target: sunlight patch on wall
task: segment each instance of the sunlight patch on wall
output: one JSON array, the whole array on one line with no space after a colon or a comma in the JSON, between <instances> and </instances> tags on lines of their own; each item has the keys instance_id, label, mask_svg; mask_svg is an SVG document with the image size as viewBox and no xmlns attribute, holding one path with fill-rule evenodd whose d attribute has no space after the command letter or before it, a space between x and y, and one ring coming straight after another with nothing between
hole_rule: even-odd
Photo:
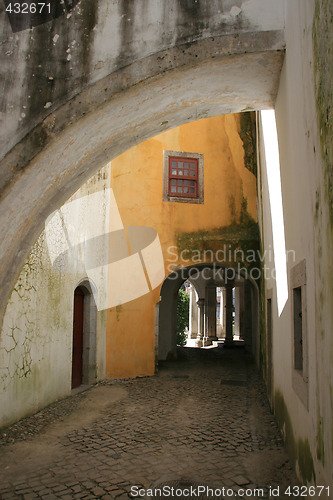
<instances>
[{"instance_id":1,"label":"sunlight patch on wall","mask_svg":"<svg viewBox=\"0 0 333 500\"><path fill-rule=\"evenodd\" d=\"M68 202L49 216L45 225L46 238L51 264L58 272L87 277L94 284L93 291L95 302L98 310L102 310L123 304L141 297L157 287L165 279L164 259L158 234L154 228L143 226L132 226L124 227L113 190L109 188L80 197ZM128 236L129 248L127 243L126 232Z\"/></svg>"},{"instance_id":2,"label":"sunlight patch on wall","mask_svg":"<svg viewBox=\"0 0 333 500\"><path fill-rule=\"evenodd\" d=\"M261 120L263 132L267 176L271 214L275 265L278 309L279 317L288 299L287 263L286 258L285 232L283 210L280 170L280 166L277 131L274 110L265 110L261 112Z\"/></svg>"}]
</instances>

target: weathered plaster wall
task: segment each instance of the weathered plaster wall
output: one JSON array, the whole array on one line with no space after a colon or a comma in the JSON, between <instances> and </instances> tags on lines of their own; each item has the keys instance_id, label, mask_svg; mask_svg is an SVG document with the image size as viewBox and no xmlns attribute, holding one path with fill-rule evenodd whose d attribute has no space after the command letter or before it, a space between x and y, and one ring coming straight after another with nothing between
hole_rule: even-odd
<instances>
[{"instance_id":1,"label":"weathered plaster wall","mask_svg":"<svg viewBox=\"0 0 333 500\"><path fill-rule=\"evenodd\" d=\"M97 1L81 0L68 17L63 16L51 22L26 31L12 34L2 3L0 7L1 39L1 140L1 200L0 225L6 234L0 243L0 285L1 313L21 267L47 216L70 196L88 178L108 161L135 144L162 131L190 120L222 113L274 106L284 47L283 0L241 0L211 2L207 0L171 1L167 4L161 0L117 1L101 0Z\"/></svg>"},{"instance_id":2,"label":"weathered plaster wall","mask_svg":"<svg viewBox=\"0 0 333 500\"><path fill-rule=\"evenodd\" d=\"M56 250L60 242L59 233L53 233L51 239L48 232L43 231L31 251L12 293L6 309L0 340L0 427L5 426L71 393L72 362L73 302L74 291L80 282L88 280L84 269L73 268L60 273L58 266L53 266L50 257ZM108 166L90 180L70 199L69 203L82 198L86 200L94 193L99 193L101 205L91 212L90 220L83 216L80 210L73 211L70 222L77 233L81 227L81 247L77 247L74 260L82 262L82 251L92 229L99 225L108 225L108 213L103 203L106 197L105 193L110 181L110 171ZM96 381L105 377L105 339L106 317L105 311L98 311L96 321ZM103 294L103 289L99 286L99 292ZM99 250L104 255L104 248Z\"/></svg>"},{"instance_id":3,"label":"weathered plaster wall","mask_svg":"<svg viewBox=\"0 0 333 500\"><path fill-rule=\"evenodd\" d=\"M332 414L333 404L333 266L332 258L333 252L333 92L333 8L332 2L316 0L312 29L313 44L314 74L316 101L317 132L316 151L316 200L314 212L315 232L315 268L317 288L315 297L316 309L317 367L317 395L316 442L316 458L329 481L333 485L333 418ZM320 146L318 140L320 136Z\"/></svg>"},{"instance_id":4,"label":"weathered plaster wall","mask_svg":"<svg viewBox=\"0 0 333 500\"><path fill-rule=\"evenodd\" d=\"M331 217L331 149L332 55L332 3L323 1L296 1L286 3L286 38L287 48L276 105L276 114L279 143L286 244L287 249L295 251L295 257L288 260L288 276L289 298L279 318L277 310L275 281L271 279L266 282L266 290L273 289L273 355L274 409L285 436L287 448L296 465L300 477L306 482L333 486L333 442L332 437L333 379L332 258L333 247ZM300 399L292 384L293 372L291 276L292 266L306 259L306 285L308 357L308 408ZM260 140L262 199L263 240L266 249L273 243L264 154L261 135ZM270 267L274 264L265 262Z\"/></svg>"},{"instance_id":5,"label":"weathered plaster wall","mask_svg":"<svg viewBox=\"0 0 333 500\"><path fill-rule=\"evenodd\" d=\"M284 24L282 2L266 0L264 6L253 0L230 0L216 3L205 0L180 2L176 0L170 0L167 5L163 1L141 0L134 2L101 0L97 2L81 0L67 18L63 16L38 27L13 34L5 11L5 6L1 4L1 38L3 49L1 65L1 72L5 93L2 112L6 115L6 122L1 130L1 150L3 155L10 149L52 111L79 93L86 87L125 67L146 59L154 53L159 54L158 68L149 68L146 63L137 78L145 78L153 71L159 73L177 65L167 50L178 45L186 52L186 45L194 43L194 51L198 41L222 36L228 38L229 53L246 50L253 52L254 46L249 40L241 39L242 35L248 36L266 32L272 32L283 29ZM128 76L117 84L117 91L127 87L130 83ZM83 112L93 103L81 103ZM264 39L257 48L266 49ZM231 45L236 34L238 47ZM47 131L40 139L47 141ZM110 89L103 89L109 98Z\"/></svg>"},{"instance_id":6,"label":"weathered plaster wall","mask_svg":"<svg viewBox=\"0 0 333 500\"><path fill-rule=\"evenodd\" d=\"M249 170L247 160L253 150L252 141L245 141L243 137L251 135L253 117L245 120L240 114L203 119L172 129L142 143L111 161L111 183L124 226L148 226L157 229L164 257L165 276L169 275L176 266L187 266L205 261L211 262L211 254L204 254L205 249L215 252L224 248L240 249L258 249L259 244L258 237L256 206L257 195L256 186L256 176ZM108 310L107 337L107 375L113 377L123 377L154 374L154 340L155 304L159 301L160 285L139 299ZM163 150L203 153L204 157L204 204L198 204L166 201L162 201L163 175ZM225 258L220 254L220 264L235 264L234 259L230 263L226 252ZM123 278L131 283L131 274Z\"/></svg>"}]
</instances>

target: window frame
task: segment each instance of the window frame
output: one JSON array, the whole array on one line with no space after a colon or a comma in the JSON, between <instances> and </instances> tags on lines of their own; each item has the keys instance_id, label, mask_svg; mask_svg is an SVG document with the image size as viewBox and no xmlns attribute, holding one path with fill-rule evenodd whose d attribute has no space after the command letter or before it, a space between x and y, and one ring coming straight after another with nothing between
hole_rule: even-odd
<instances>
[{"instance_id":1,"label":"window frame","mask_svg":"<svg viewBox=\"0 0 333 500\"><path fill-rule=\"evenodd\" d=\"M309 390L308 385L308 344L307 321L306 278L306 263L305 258L292 268L290 274L291 296L291 315L292 347L292 384L294 390L307 409L308 409ZM301 353L299 350L299 340L301 337ZM299 315L301 315L301 325L300 322Z\"/></svg>"},{"instance_id":2,"label":"window frame","mask_svg":"<svg viewBox=\"0 0 333 500\"><path fill-rule=\"evenodd\" d=\"M163 150L163 201L188 203L199 204L204 203L204 176L203 169L204 155L200 153L195 153L175 151ZM195 177L171 175L171 162L173 158L178 161L189 160L195 160L196 166L196 171L197 175ZM171 179L196 180L196 191L194 195L185 193L172 195L170 188L170 183Z\"/></svg>"},{"instance_id":3,"label":"window frame","mask_svg":"<svg viewBox=\"0 0 333 500\"><path fill-rule=\"evenodd\" d=\"M198 159L192 158L187 159L183 157L178 157L169 155L169 171L168 194L169 197L173 197L175 196L183 198L198 198L199 172ZM172 181L176 181L174 186L176 189L175 194L172 193ZM189 190L192 188L194 193L189 192L185 193L185 187ZM190 163L194 164L194 172L191 176L191 171L193 171L193 167L190 166ZM180 195L178 190L180 186L183 191ZM189 164L188 168L185 167L185 163ZM185 171L188 170L188 174L186 176ZM189 182L187 186L185 184L185 182ZM180 162L183 165L180 168ZM173 173L174 170L177 173ZM192 181L193 185L190 184ZM172 165L175 163L177 165Z\"/></svg>"}]
</instances>

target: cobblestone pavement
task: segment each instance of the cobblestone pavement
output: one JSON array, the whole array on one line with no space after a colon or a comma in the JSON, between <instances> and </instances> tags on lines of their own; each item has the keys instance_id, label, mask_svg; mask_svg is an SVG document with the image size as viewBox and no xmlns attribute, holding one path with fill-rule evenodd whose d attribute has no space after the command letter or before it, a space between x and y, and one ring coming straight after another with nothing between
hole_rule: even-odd
<instances>
[{"instance_id":1,"label":"cobblestone pavement","mask_svg":"<svg viewBox=\"0 0 333 500\"><path fill-rule=\"evenodd\" d=\"M269 487L280 488L280 494L273 498L290 498L282 493L288 485L299 484L284 451L280 435L268 405L263 384L249 356L241 349L224 349L220 347L213 349L180 349L180 358L176 361L163 363L156 377L119 381L107 381L79 394L66 399L24 420L2 432L0 444L0 499L109 499L126 500L135 496L136 490L131 486L139 486L145 489L168 484L167 495L173 487L203 485L219 491L213 491L218 498L249 498L249 491L243 492L238 490L261 488L250 498L270 498ZM212 497L212 493L206 491L199 498Z\"/></svg>"}]
</instances>

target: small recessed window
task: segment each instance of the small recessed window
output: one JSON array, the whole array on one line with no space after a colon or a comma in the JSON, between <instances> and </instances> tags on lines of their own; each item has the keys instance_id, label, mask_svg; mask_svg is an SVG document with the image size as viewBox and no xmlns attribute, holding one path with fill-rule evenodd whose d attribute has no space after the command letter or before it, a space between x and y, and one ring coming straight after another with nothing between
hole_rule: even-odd
<instances>
[{"instance_id":1,"label":"small recessed window","mask_svg":"<svg viewBox=\"0 0 333 500\"><path fill-rule=\"evenodd\" d=\"M178 197L189 197L196 198L198 195L198 159L190 159L186 161L182 158L173 157L169 157L169 187L168 192L169 196L174 196L176 192Z\"/></svg>"},{"instance_id":2,"label":"small recessed window","mask_svg":"<svg viewBox=\"0 0 333 500\"><path fill-rule=\"evenodd\" d=\"M303 338L302 315L302 287L297 287L293 289L294 323L294 368L302 372L303 370Z\"/></svg>"},{"instance_id":3,"label":"small recessed window","mask_svg":"<svg viewBox=\"0 0 333 500\"><path fill-rule=\"evenodd\" d=\"M169 151L164 151L164 157L163 194L163 201L198 203L203 203L203 155L198 153L192 153Z\"/></svg>"},{"instance_id":4,"label":"small recessed window","mask_svg":"<svg viewBox=\"0 0 333 500\"><path fill-rule=\"evenodd\" d=\"M292 306L292 329L293 351L293 356L292 361L293 365L292 378L293 388L303 403L308 408L308 345L307 320L306 287L306 262L303 260L292 268L290 274Z\"/></svg>"}]
</instances>

